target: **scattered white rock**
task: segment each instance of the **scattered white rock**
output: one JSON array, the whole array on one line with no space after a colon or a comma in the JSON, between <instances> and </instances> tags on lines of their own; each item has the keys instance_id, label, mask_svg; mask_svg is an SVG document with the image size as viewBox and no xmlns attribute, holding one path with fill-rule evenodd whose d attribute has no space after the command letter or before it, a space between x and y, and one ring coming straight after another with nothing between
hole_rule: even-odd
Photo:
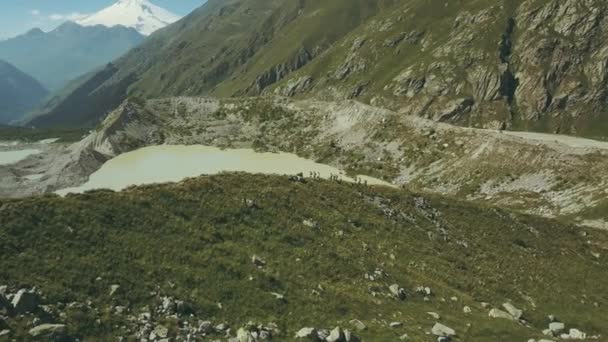
<instances>
[{"instance_id":1,"label":"scattered white rock","mask_svg":"<svg viewBox=\"0 0 608 342\"><path fill-rule=\"evenodd\" d=\"M570 329L569 332L569 334L562 334L561 338L564 339L579 340L583 340L587 338L587 334L577 329Z\"/></svg>"},{"instance_id":2,"label":"scattered white rock","mask_svg":"<svg viewBox=\"0 0 608 342\"><path fill-rule=\"evenodd\" d=\"M398 284L393 284L389 286L389 289L392 295L397 298L401 300L404 300L406 297L406 293L405 289L401 288Z\"/></svg>"},{"instance_id":3,"label":"scattered white rock","mask_svg":"<svg viewBox=\"0 0 608 342\"><path fill-rule=\"evenodd\" d=\"M362 331L367 329L367 326L361 321L357 319L354 319L349 322L349 323L357 329L357 330Z\"/></svg>"},{"instance_id":4,"label":"scattered white rock","mask_svg":"<svg viewBox=\"0 0 608 342\"><path fill-rule=\"evenodd\" d=\"M438 313L432 312L427 312L427 314L437 320L441 319L440 318L440 315Z\"/></svg>"},{"instance_id":5,"label":"scattered white rock","mask_svg":"<svg viewBox=\"0 0 608 342\"><path fill-rule=\"evenodd\" d=\"M34 337L45 336L53 334L62 334L66 332L66 326L62 324L43 324L35 327L29 330L29 334Z\"/></svg>"},{"instance_id":6,"label":"scattered white rock","mask_svg":"<svg viewBox=\"0 0 608 342\"><path fill-rule=\"evenodd\" d=\"M109 295L112 296L114 296L119 289L120 287L120 285L114 284L116 285L111 285L110 287L110 291Z\"/></svg>"},{"instance_id":7,"label":"scattered white rock","mask_svg":"<svg viewBox=\"0 0 608 342\"><path fill-rule=\"evenodd\" d=\"M517 308L513 305L510 303L505 303L504 302L503 307L511 316L517 320L521 319L523 315L523 311Z\"/></svg>"},{"instance_id":8,"label":"scattered white rock","mask_svg":"<svg viewBox=\"0 0 608 342\"><path fill-rule=\"evenodd\" d=\"M308 328L303 328L298 331L295 335L295 338L300 338L298 339L307 338L313 338L317 336L317 332L315 328L307 327Z\"/></svg>"},{"instance_id":9,"label":"scattered white rock","mask_svg":"<svg viewBox=\"0 0 608 342\"><path fill-rule=\"evenodd\" d=\"M326 337L325 341L330 342L340 342L344 340L345 339L344 334L341 328L340 327L336 327L330 332L329 336Z\"/></svg>"},{"instance_id":10,"label":"scattered white rock","mask_svg":"<svg viewBox=\"0 0 608 342\"><path fill-rule=\"evenodd\" d=\"M431 331L433 335L440 336L445 336L449 337L457 335L456 334L455 330L447 326L440 323L436 323L433 327Z\"/></svg>"},{"instance_id":11,"label":"scattered white rock","mask_svg":"<svg viewBox=\"0 0 608 342\"><path fill-rule=\"evenodd\" d=\"M392 322L388 325L392 328L397 328L403 326L403 323L401 322Z\"/></svg>"},{"instance_id":12,"label":"scattered white rock","mask_svg":"<svg viewBox=\"0 0 608 342\"><path fill-rule=\"evenodd\" d=\"M556 336L565 330L565 324L560 322L553 322L549 324L549 330Z\"/></svg>"},{"instance_id":13,"label":"scattered white rock","mask_svg":"<svg viewBox=\"0 0 608 342\"><path fill-rule=\"evenodd\" d=\"M514 317L508 313L499 309L498 309L495 308L490 310L489 314L488 314L490 318L498 318L503 319L514 320Z\"/></svg>"},{"instance_id":14,"label":"scattered white rock","mask_svg":"<svg viewBox=\"0 0 608 342\"><path fill-rule=\"evenodd\" d=\"M463 309L463 313L466 314L470 314L472 311L470 307L468 306L464 306Z\"/></svg>"}]
</instances>

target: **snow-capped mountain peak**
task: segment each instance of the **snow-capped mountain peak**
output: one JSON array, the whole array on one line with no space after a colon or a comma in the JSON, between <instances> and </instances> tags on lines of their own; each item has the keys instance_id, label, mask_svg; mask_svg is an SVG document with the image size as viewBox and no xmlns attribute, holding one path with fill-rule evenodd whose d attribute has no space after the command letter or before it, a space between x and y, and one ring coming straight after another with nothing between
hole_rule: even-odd
<instances>
[{"instance_id":1,"label":"snow-capped mountain peak","mask_svg":"<svg viewBox=\"0 0 608 342\"><path fill-rule=\"evenodd\" d=\"M134 28L143 35L147 35L180 19L180 17L160 7L153 4L148 0L118 0L116 3L98 12L77 21L77 23L83 26L88 26L101 25L109 27L120 25Z\"/></svg>"}]
</instances>

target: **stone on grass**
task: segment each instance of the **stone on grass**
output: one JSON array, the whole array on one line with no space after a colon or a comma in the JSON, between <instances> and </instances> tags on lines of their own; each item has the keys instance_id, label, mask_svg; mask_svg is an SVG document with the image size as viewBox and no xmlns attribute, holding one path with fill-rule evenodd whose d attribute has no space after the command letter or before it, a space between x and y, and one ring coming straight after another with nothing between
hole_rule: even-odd
<instances>
[{"instance_id":1,"label":"stone on grass","mask_svg":"<svg viewBox=\"0 0 608 342\"><path fill-rule=\"evenodd\" d=\"M315 328L310 327L306 327L301 329L295 334L295 338L302 339L303 339L307 338L312 340L316 340L317 336L317 332Z\"/></svg>"},{"instance_id":2,"label":"stone on grass","mask_svg":"<svg viewBox=\"0 0 608 342\"><path fill-rule=\"evenodd\" d=\"M498 309L495 308L490 310L489 314L488 314L490 318L498 318L503 319L514 320L514 317L508 313L499 309Z\"/></svg>"},{"instance_id":3,"label":"stone on grass","mask_svg":"<svg viewBox=\"0 0 608 342\"><path fill-rule=\"evenodd\" d=\"M361 321L357 319L354 319L350 321L350 324L356 328L357 330L362 331L367 329L367 326Z\"/></svg>"},{"instance_id":4,"label":"stone on grass","mask_svg":"<svg viewBox=\"0 0 608 342\"><path fill-rule=\"evenodd\" d=\"M36 337L44 337L56 335L60 335L64 334L67 330L66 325L60 324L43 324L35 327L29 330L29 335Z\"/></svg>"},{"instance_id":5,"label":"stone on grass","mask_svg":"<svg viewBox=\"0 0 608 342\"><path fill-rule=\"evenodd\" d=\"M553 322L549 324L549 330L555 335L559 334L563 331L565 330L565 324L560 322Z\"/></svg>"},{"instance_id":6,"label":"stone on grass","mask_svg":"<svg viewBox=\"0 0 608 342\"><path fill-rule=\"evenodd\" d=\"M439 336L444 336L448 337L455 336L456 334L455 330L447 326L440 323L436 323L433 327L431 331L434 335Z\"/></svg>"},{"instance_id":7,"label":"stone on grass","mask_svg":"<svg viewBox=\"0 0 608 342\"><path fill-rule=\"evenodd\" d=\"M342 342L345 340L343 331L342 330L340 327L336 327L330 332L329 336L326 337L325 341L330 342Z\"/></svg>"},{"instance_id":8,"label":"stone on grass","mask_svg":"<svg viewBox=\"0 0 608 342\"><path fill-rule=\"evenodd\" d=\"M523 315L523 311L517 308L513 305L510 303L505 303L504 302L503 307L511 316L517 320L521 319Z\"/></svg>"}]
</instances>

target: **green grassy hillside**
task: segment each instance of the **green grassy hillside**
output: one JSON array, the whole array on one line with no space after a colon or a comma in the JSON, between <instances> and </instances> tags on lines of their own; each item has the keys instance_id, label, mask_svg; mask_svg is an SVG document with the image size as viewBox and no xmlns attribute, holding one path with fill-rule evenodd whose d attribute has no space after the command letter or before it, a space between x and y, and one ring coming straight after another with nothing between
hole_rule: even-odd
<instances>
[{"instance_id":1,"label":"green grassy hillside","mask_svg":"<svg viewBox=\"0 0 608 342\"><path fill-rule=\"evenodd\" d=\"M43 296L34 314L10 315L10 311L0 321L17 340L28 340L27 330L43 322L67 324L67 335L90 341L107 341L122 336L131 340L148 325L152 328L166 327L169 337L191 333L202 339L202 334L191 329L207 319L214 325L225 322L232 328L231 336L250 321L271 326L271 322L279 325L274 340L289 341L301 327L331 328L338 326L349 329L365 341L393 341L406 334L414 341L437 340L427 334L437 321L456 330L456 341L521 341L542 336L550 315L588 334L607 335L608 297L604 285L608 279L608 265L604 254L608 248L608 233L600 231L587 231L555 222L440 198L430 198L396 190L318 180L297 181L286 177L232 174L187 180L179 184L138 187L119 193L100 191L63 198L48 196L0 202L0 277L5 293L35 286ZM509 301L524 311L525 324L505 319L488 318L488 311ZM176 314L162 308L164 295L183 301ZM405 300L394 299L389 288L394 283L406 291ZM360 319L368 328L359 332L350 320ZM416 288L429 286L431 294L421 294ZM211 332L210 341L224 336ZM436 312L441 318L434 318L426 312ZM401 322L402 326L390 327L391 322Z\"/></svg>"}]
</instances>

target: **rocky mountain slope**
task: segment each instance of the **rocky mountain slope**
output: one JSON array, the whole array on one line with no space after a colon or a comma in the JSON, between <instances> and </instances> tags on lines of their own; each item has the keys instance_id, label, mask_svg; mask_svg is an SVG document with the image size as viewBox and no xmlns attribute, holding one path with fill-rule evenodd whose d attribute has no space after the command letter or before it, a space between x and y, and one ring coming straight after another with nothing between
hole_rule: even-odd
<instances>
[{"instance_id":1,"label":"rocky mountain slope","mask_svg":"<svg viewBox=\"0 0 608 342\"><path fill-rule=\"evenodd\" d=\"M21 117L22 115L36 106L44 99L48 92L39 82L7 62L0 60L0 124L5 124Z\"/></svg>"},{"instance_id":2,"label":"rocky mountain slope","mask_svg":"<svg viewBox=\"0 0 608 342\"><path fill-rule=\"evenodd\" d=\"M488 207L390 189L312 179L228 174L194 179L178 184L133 188L121 193L102 191L62 198L51 195L19 200L0 200L0 280L0 336L18 340L137 340L255 341L271 339L277 341L391 341L396 340L435 341L440 337L454 341L520 341L558 337L602 340L607 335L608 298L606 293L608 236L604 231L588 230Z\"/></svg>"},{"instance_id":3,"label":"rocky mountain slope","mask_svg":"<svg viewBox=\"0 0 608 342\"><path fill-rule=\"evenodd\" d=\"M147 0L118 0L117 2L102 10L77 21L77 23L83 26L91 26L102 25L108 27L113 27L119 25L135 29L140 33L144 35L148 35L160 29L177 21L180 17L160 7L153 4Z\"/></svg>"},{"instance_id":4,"label":"rocky mountain slope","mask_svg":"<svg viewBox=\"0 0 608 342\"><path fill-rule=\"evenodd\" d=\"M120 26L109 28L101 26L84 27L72 22L68 22L47 33L35 28L27 33L5 41L0 41L0 59L4 59L40 81L49 90L56 91L68 85L68 82L105 65L137 45L143 40L144 36L133 29Z\"/></svg>"},{"instance_id":5,"label":"rocky mountain slope","mask_svg":"<svg viewBox=\"0 0 608 342\"><path fill-rule=\"evenodd\" d=\"M173 95L202 95L229 96L254 95L273 92L288 96L323 98L327 100L355 99L399 112L467 126L569 133L601 138L608 134L605 105L605 78L607 3L598 0L574 1L541 0L489 1L451 1L444 4L420 0L397 1L393 0L351 1L218 0L210 1L185 19L152 37L149 41L94 77L83 88L94 90L77 99L68 97L54 109L50 107L46 116L33 122L39 125L70 124L94 124L130 94L154 97ZM109 103L103 106L94 105L100 102Z\"/></svg>"}]
</instances>

